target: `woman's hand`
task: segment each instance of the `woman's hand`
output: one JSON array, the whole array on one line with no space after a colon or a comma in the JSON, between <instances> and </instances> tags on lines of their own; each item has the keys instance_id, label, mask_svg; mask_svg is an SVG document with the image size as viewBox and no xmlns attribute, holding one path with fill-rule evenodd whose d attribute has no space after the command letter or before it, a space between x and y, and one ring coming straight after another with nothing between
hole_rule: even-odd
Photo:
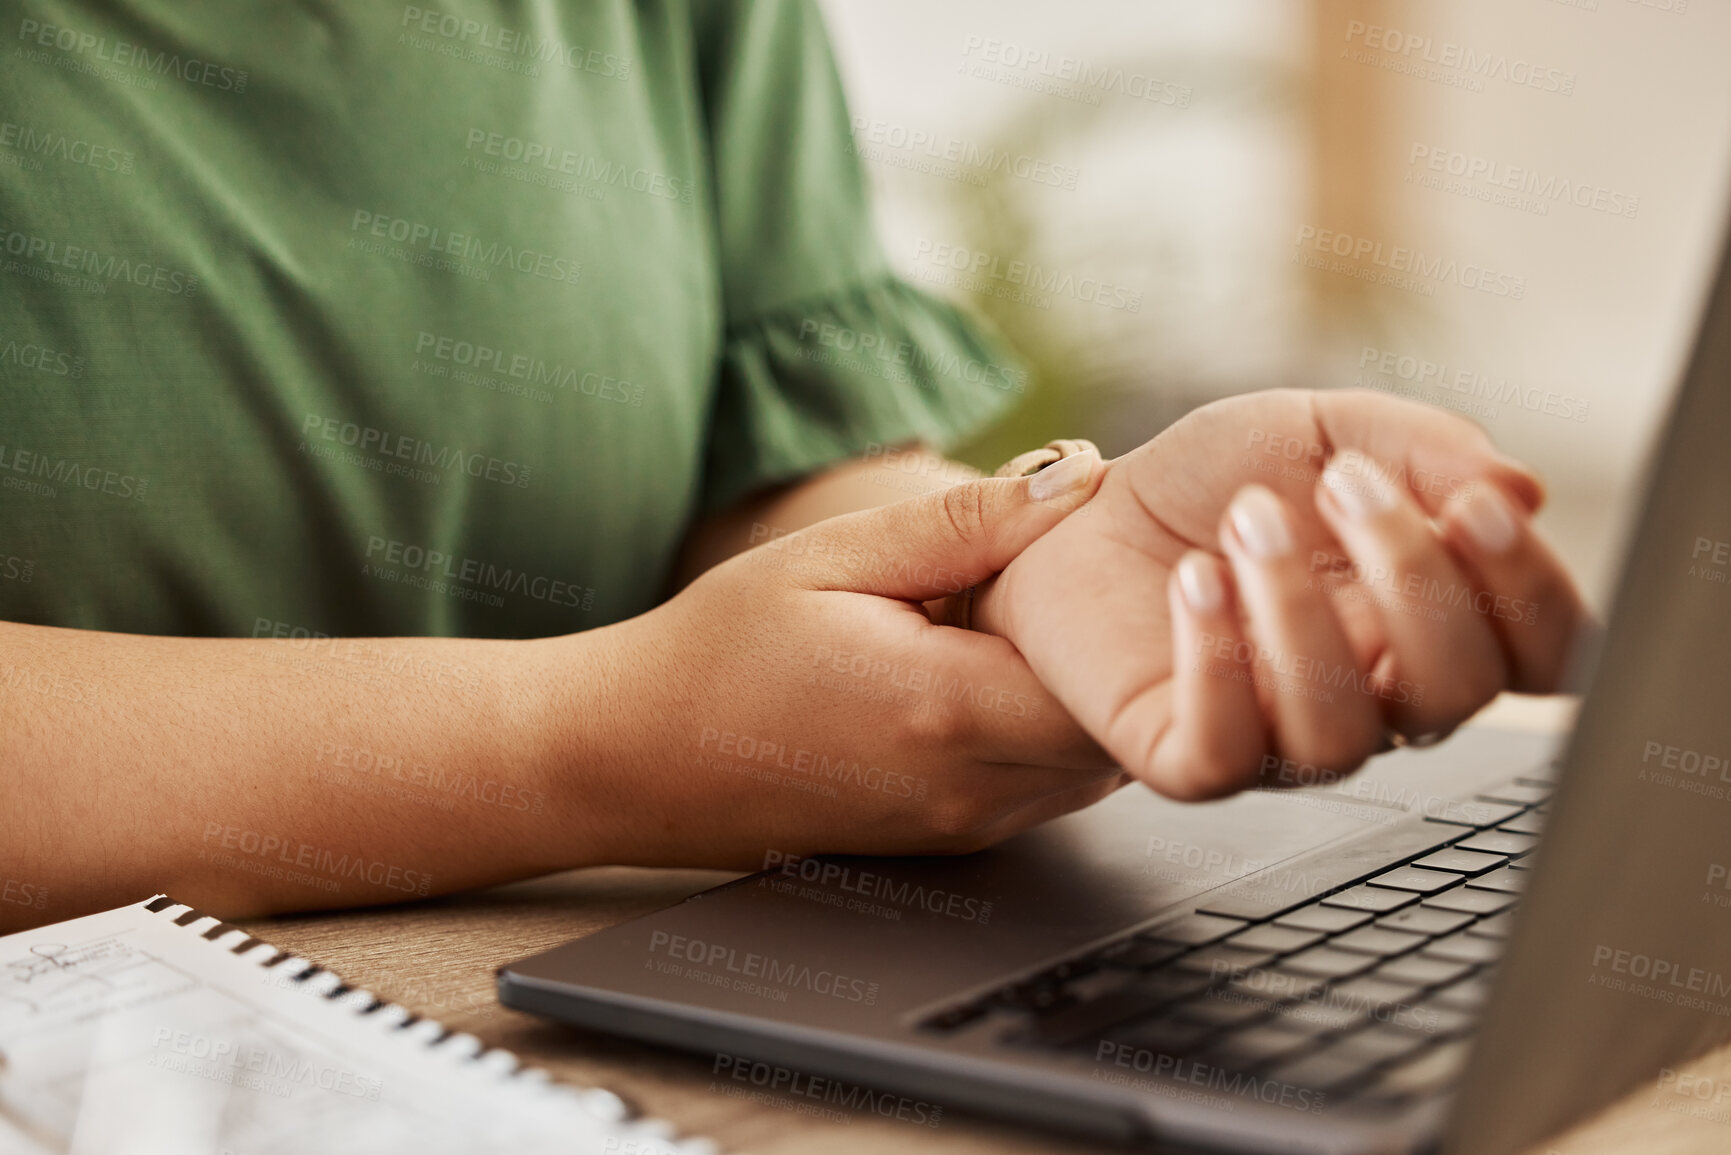
<instances>
[{"instance_id":1,"label":"woman's hand","mask_svg":"<svg viewBox=\"0 0 1731 1155\"><path fill-rule=\"evenodd\" d=\"M1126 770L1164 794L1190 800L1225 795L1263 781L1278 785L1351 770L1386 746L1390 731L1413 738L1449 731L1502 690L1554 691L1585 611L1572 581L1527 521L1544 496L1532 473L1499 453L1478 426L1432 408L1370 392L1277 391L1231 398L1198 410L1112 465L1094 501L1023 552L980 598L976 621L1012 640L1047 687Z\"/></svg>"},{"instance_id":2,"label":"woman's hand","mask_svg":"<svg viewBox=\"0 0 1731 1155\"><path fill-rule=\"evenodd\" d=\"M1049 695L1009 641L933 623L920 603L957 593L994 574L1094 493L1105 470L1093 453L1029 479L971 481L934 494L828 520L747 551L710 569L667 604L639 618L569 640L588 645L605 633L610 671L603 703L569 701L572 727L589 727L604 712L616 736L607 757L579 759L610 778L610 796L602 800L615 841L603 851L605 861L652 865L693 864L759 868L767 852L928 853L972 850L1104 797L1127 779Z\"/></svg>"}]
</instances>

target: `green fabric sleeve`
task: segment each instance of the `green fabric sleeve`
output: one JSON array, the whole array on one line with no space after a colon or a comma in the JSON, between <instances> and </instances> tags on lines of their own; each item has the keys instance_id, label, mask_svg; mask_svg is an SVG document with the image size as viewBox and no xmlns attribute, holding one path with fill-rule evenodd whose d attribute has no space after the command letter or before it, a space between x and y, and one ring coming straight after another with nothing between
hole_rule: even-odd
<instances>
[{"instance_id":1,"label":"green fabric sleeve","mask_svg":"<svg viewBox=\"0 0 1731 1155\"><path fill-rule=\"evenodd\" d=\"M965 312L894 277L874 234L865 181L852 143L847 106L820 15L806 0L714 0L694 8L717 221L716 234L726 325L706 456L703 507L710 510L879 445L919 440L946 445L999 416L1026 390L1026 369L1000 337Z\"/></svg>"}]
</instances>

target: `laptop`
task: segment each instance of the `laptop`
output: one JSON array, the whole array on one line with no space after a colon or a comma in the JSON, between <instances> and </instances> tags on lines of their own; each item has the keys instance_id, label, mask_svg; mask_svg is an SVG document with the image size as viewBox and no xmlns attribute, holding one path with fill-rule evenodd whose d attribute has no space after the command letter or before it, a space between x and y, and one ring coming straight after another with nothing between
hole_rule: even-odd
<instances>
[{"instance_id":1,"label":"laptop","mask_svg":"<svg viewBox=\"0 0 1731 1155\"><path fill-rule=\"evenodd\" d=\"M718 1073L748 1089L877 1103L880 1090L912 1119L953 1108L1170 1151L1514 1155L1645 1083L1681 1111L1699 1105L1678 1089L1676 1068L1731 1038L1731 421L1731 280L1723 257L1685 377L1661 436L1603 640L1581 661L1584 699L1567 742L1471 725L1434 748L1395 750L1343 782L1196 805L1175 804L1136 787L983 852L959 858L766 857L764 871L501 969L497 986L505 1006L712 1056Z\"/></svg>"}]
</instances>

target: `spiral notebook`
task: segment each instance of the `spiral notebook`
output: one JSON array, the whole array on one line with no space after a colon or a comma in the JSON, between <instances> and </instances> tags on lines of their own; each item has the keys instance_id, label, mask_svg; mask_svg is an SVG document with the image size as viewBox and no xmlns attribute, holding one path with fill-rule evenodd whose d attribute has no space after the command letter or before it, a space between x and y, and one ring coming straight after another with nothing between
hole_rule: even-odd
<instances>
[{"instance_id":1,"label":"spiral notebook","mask_svg":"<svg viewBox=\"0 0 1731 1155\"><path fill-rule=\"evenodd\" d=\"M146 902L0 938L0 1155L286 1155L412 1152L416 1155L590 1155L710 1155L718 1149L708 1139L678 1136L661 1120L634 1118L622 1100L606 1090L555 1084L544 1071L522 1068L515 1056L342 983L336 975L162 895Z\"/></svg>"}]
</instances>

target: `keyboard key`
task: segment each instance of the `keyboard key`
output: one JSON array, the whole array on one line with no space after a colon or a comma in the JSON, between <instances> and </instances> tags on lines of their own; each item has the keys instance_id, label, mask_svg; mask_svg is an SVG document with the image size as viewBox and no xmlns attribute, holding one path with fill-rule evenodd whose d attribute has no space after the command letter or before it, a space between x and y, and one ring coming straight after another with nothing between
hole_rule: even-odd
<instances>
[{"instance_id":1,"label":"keyboard key","mask_svg":"<svg viewBox=\"0 0 1731 1155\"><path fill-rule=\"evenodd\" d=\"M1474 888L1501 891L1505 893L1518 894L1524 890L1530 871L1511 867L1504 868L1468 881L1467 885Z\"/></svg>"},{"instance_id":2,"label":"keyboard key","mask_svg":"<svg viewBox=\"0 0 1731 1155\"><path fill-rule=\"evenodd\" d=\"M1459 849L1514 856L1527 854L1537 845L1538 839L1535 835L1517 833L1505 830L1491 830L1478 833L1455 844Z\"/></svg>"},{"instance_id":3,"label":"keyboard key","mask_svg":"<svg viewBox=\"0 0 1731 1155\"><path fill-rule=\"evenodd\" d=\"M1505 939L1512 933L1514 917L1513 912L1496 915L1479 921L1468 927L1467 932L1472 935L1497 939Z\"/></svg>"},{"instance_id":4,"label":"keyboard key","mask_svg":"<svg viewBox=\"0 0 1731 1155\"><path fill-rule=\"evenodd\" d=\"M1163 969L1139 976L1129 985L1152 996L1158 996L1167 1001L1176 1001L1190 996L1206 989L1212 982L1210 976L1171 969Z\"/></svg>"},{"instance_id":5,"label":"keyboard key","mask_svg":"<svg viewBox=\"0 0 1731 1155\"><path fill-rule=\"evenodd\" d=\"M1457 1079L1464 1066L1469 1048L1466 1042L1451 1042L1427 1048L1386 1071L1362 1093L1376 1099L1402 1099L1432 1094L1447 1087Z\"/></svg>"},{"instance_id":6,"label":"keyboard key","mask_svg":"<svg viewBox=\"0 0 1731 1155\"><path fill-rule=\"evenodd\" d=\"M1320 905L1315 905L1296 910L1275 920L1275 925L1329 933L1335 933L1351 929L1369 922L1374 916L1367 912Z\"/></svg>"},{"instance_id":7,"label":"keyboard key","mask_svg":"<svg viewBox=\"0 0 1731 1155\"><path fill-rule=\"evenodd\" d=\"M1462 928L1473 921L1473 915L1441 910L1425 905L1416 905L1378 919L1376 923L1378 927L1418 934L1431 935L1446 934Z\"/></svg>"},{"instance_id":8,"label":"keyboard key","mask_svg":"<svg viewBox=\"0 0 1731 1155\"><path fill-rule=\"evenodd\" d=\"M1228 1032L1213 1040L1207 1048L1208 1054L1220 1060L1218 1065L1234 1067L1248 1067L1294 1055L1313 1046L1312 1036L1265 1025L1254 1025L1243 1029Z\"/></svg>"},{"instance_id":9,"label":"keyboard key","mask_svg":"<svg viewBox=\"0 0 1731 1155\"><path fill-rule=\"evenodd\" d=\"M1374 977L1390 982L1403 983L1426 987L1439 986L1455 981L1476 969L1475 965L1419 955L1405 957L1385 964L1376 971Z\"/></svg>"},{"instance_id":10,"label":"keyboard key","mask_svg":"<svg viewBox=\"0 0 1731 1155\"><path fill-rule=\"evenodd\" d=\"M1365 927L1334 938L1328 944L1332 948L1385 957L1391 957L1416 949L1426 941L1425 936L1377 927Z\"/></svg>"},{"instance_id":11,"label":"keyboard key","mask_svg":"<svg viewBox=\"0 0 1731 1155\"><path fill-rule=\"evenodd\" d=\"M1408 867L1401 867L1370 878L1369 883L1374 886L1424 894L1433 894L1457 885L1462 881L1462 875Z\"/></svg>"},{"instance_id":12,"label":"keyboard key","mask_svg":"<svg viewBox=\"0 0 1731 1155\"><path fill-rule=\"evenodd\" d=\"M1501 825L1523 813L1526 807L1501 803L1457 799L1448 801L1443 808L1443 814L1429 817L1429 821L1446 824L1453 824L1482 828Z\"/></svg>"},{"instance_id":13,"label":"keyboard key","mask_svg":"<svg viewBox=\"0 0 1731 1155\"><path fill-rule=\"evenodd\" d=\"M1412 863L1414 867L1454 872L1469 875L1484 874L1506 864L1508 860L1506 856L1462 849L1457 845L1426 856Z\"/></svg>"},{"instance_id":14,"label":"keyboard key","mask_svg":"<svg viewBox=\"0 0 1731 1155\"><path fill-rule=\"evenodd\" d=\"M1364 1008L1330 1003L1325 998L1320 1001L1286 1003L1273 1013L1270 1022L1285 1029L1318 1034L1342 1031L1356 1027L1364 1021L1367 1012Z\"/></svg>"},{"instance_id":15,"label":"keyboard key","mask_svg":"<svg viewBox=\"0 0 1731 1155\"><path fill-rule=\"evenodd\" d=\"M1098 1035L1118 1025L1152 1014L1175 1000L1169 992L1142 984L1133 984L1084 1002L1073 1003L1035 1016L1026 1028L1026 1039L1042 1045L1060 1047Z\"/></svg>"},{"instance_id":16,"label":"keyboard key","mask_svg":"<svg viewBox=\"0 0 1731 1155\"><path fill-rule=\"evenodd\" d=\"M1428 1043L1424 1037L1413 1032L1378 1024L1372 1024L1356 1032L1342 1036L1329 1045L1328 1051L1366 1066L1383 1063L1411 1054Z\"/></svg>"},{"instance_id":17,"label":"keyboard key","mask_svg":"<svg viewBox=\"0 0 1731 1155\"><path fill-rule=\"evenodd\" d=\"M1298 973L1331 979L1345 979L1361 974L1377 965L1379 960L1374 957L1324 946L1314 948L1286 958L1282 963L1282 969Z\"/></svg>"},{"instance_id":18,"label":"keyboard key","mask_svg":"<svg viewBox=\"0 0 1731 1155\"><path fill-rule=\"evenodd\" d=\"M1418 896L1412 893L1368 886L1360 885L1321 900L1324 906L1335 907L1379 913L1388 913L1415 902Z\"/></svg>"},{"instance_id":19,"label":"keyboard key","mask_svg":"<svg viewBox=\"0 0 1731 1155\"><path fill-rule=\"evenodd\" d=\"M1108 1032L1105 1037L1112 1041L1162 1054L1185 1055L1195 1050L1221 1030L1212 1024L1180 1019L1168 1014L1163 1014L1158 1017L1131 1023Z\"/></svg>"},{"instance_id":20,"label":"keyboard key","mask_svg":"<svg viewBox=\"0 0 1731 1155\"><path fill-rule=\"evenodd\" d=\"M1324 937L1323 932L1276 925L1262 925L1239 933L1226 940L1224 945L1239 949L1289 953L1314 945Z\"/></svg>"},{"instance_id":21,"label":"keyboard key","mask_svg":"<svg viewBox=\"0 0 1731 1155\"><path fill-rule=\"evenodd\" d=\"M1272 952L1238 950L1223 944L1218 944L1201 948L1179 958L1170 964L1172 968L1222 979L1237 976L1270 963L1278 956Z\"/></svg>"},{"instance_id":22,"label":"keyboard key","mask_svg":"<svg viewBox=\"0 0 1731 1155\"><path fill-rule=\"evenodd\" d=\"M1483 801L1498 802L1520 805L1532 805L1544 803L1551 797L1553 790L1549 784L1516 781L1476 794L1476 798Z\"/></svg>"},{"instance_id":23,"label":"keyboard key","mask_svg":"<svg viewBox=\"0 0 1731 1155\"><path fill-rule=\"evenodd\" d=\"M1190 949L1182 944L1167 943L1151 940L1132 939L1111 946L1102 951L1100 957L1103 964L1108 966L1129 969L1147 969L1162 964Z\"/></svg>"},{"instance_id":24,"label":"keyboard key","mask_svg":"<svg viewBox=\"0 0 1731 1155\"><path fill-rule=\"evenodd\" d=\"M930 1017L921 1024L925 1029L946 1032L959 1029L984 1016L987 1005L983 1002L975 1002L951 1008Z\"/></svg>"},{"instance_id":25,"label":"keyboard key","mask_svg":"<svg viewBox=\"0 0 1731 1155\"><path fill-rule=\"evenodd\" d=\"M1460 932L1450 936L1432 941L1421 952L1421 957L1431 957L1477 965L1488 965L1495 962L1502 956L1503 944L1500 940Z\"/></svg>"},{"instance_id":26,"label":"keyboard key","mask_svg":"<svg viewBox=\"0 0 1731 1155\"><path fill-rule=\"evenodd\" d=\"M1422 997L1422 985L1408 982L1396 982L1380 976L1368 976L1338 984L1329 991L1326 997L1328 1004L1360 1009L1381 1021L1386 1021L1396 1009L1410 1006Z\"/></svg>"},{"instance_id":27,"label":"keyboard key","mask_svg":"<svg viewBox=\"0 0 1731 1155\"><path fill-rule=\"evenodd\" d=\"M1427 1003L1473 1012L1479 1011L1490 994L1490 982L1479 974L1464 979L1436 991L1426 999Z\"/></svg>"},{"instance_id":28,"label":"keyboard key","mask_svg":"<svg viewBox=\"0 0 1731 1155\"><path fill-rule=\"evenodd\" d=\"M1210 992L1187 1000L1172 1007L1171 1012L1174 1016L1190 1021L1213 1024L1221 1027L1242 1025L1266 1016L1276 1004L1262 997L1249 998L1223 997L1216 993Z\"/></svg>"},{"instance_id":29,"label":"keyboard key","mask_svg":"<svg viewBox=\"0 0 1731 1155\"><path fill-rule=\"evenodd\" d=\"M1237 931L1244 929L1247 924L1245 920L1220 917L1209 914L1196 913L1162 924L1142 933L1137 937L1197 946L1215 942Z\"/></svg>"},{"instance_id":30,"label":"keyboard key","mask_svg":"<svg viewBox=\"0 0 1731 1155\"><path fill-rule=\"evenodd\" d=\"M1327 1092L1363 1078L1366 1073L1366 1065L1363 1061L1330 1047L1290 1061L1280 1063L1267 1072L1268 1078L1292 1085Z\"/></svg>"},{"instance_id":31,"label":"keyboard key","mask_svg":"<svg viewBox=\"0 0 1731 1155\"><path fill-rule=\"evenodd\" d=\"M1391 863L1399 863L1440 848L1459 835L1459 830L1421 820L1404 820L1307 859L1300 868L1312 894L1319 890L1344 886L1383 870ZM1251 920L1271 918L1311 902L1304 891L1276 887L1251 877L1224 887L1200 901L1199 910Z\"/></svg>"},{"instance_id":32,"label":"keyboard key","mask_svg":"<svg viewBox=\"0 0 1731 1155\"><path fill-rule=\"evenodd\" d=\"M1536 836L1542 833L1544 819L1543 815L1534 813L1525 813L1516 818L1499 823L1497 828L1503 831Z\"/></svg>"},{"instance_id":33,"label":"keyboard key","mask_svg":"<svg viewBox=\"0 0 1731 1155\"><path fill-rule=\"evenodd\" d=\"M1400 1017L1393 1022L1392 1026L1419 1034L1441 1038L1453 1038L1472 1033L1476 1029L1480 1013L1473 1009L1462 1009L1428 999L1413 1007L1410 1015Z\"/></svg>"},{"instance_id":34,"label":"keyboard key","mask_svg":"<svg viewBox=\"0 0 1731 1155\"><path fill-rule=\"evenodd\" d=\"M1045 1012L1068 1004L1074 1001L1060 986L1048 982L1030 981L1010 987L998 993L995 1000L999 1005L1014 1010L1034 1012Z\"/></svg>"},{"instance_id":35,"label":"keyboard key","mask_svg":"<svg viewBox=\"0 0 1731 1155\"><path fill-rule=\"evenodd\" d=\"M1258 970L1239 977L1222 987L1218 993L1225 997L1253 998L1262 997L1274 1000L1309 999L1318 995L1327 985L1326 978L1293 972L1276 967Z\"/></svg>"},{"instance_id":36,"label":"keyboard key","mask_svg":"<svg viewBox=\"0 0 1731 1155\"><path fill-rule=\"evenodd\" d=\"M1480 915L1497 913L1511 906L1518 900L1516 895L1496 891L1462 887L1425 900L1424 905L1432 908Z\"/></svg>"}]
</instances>

